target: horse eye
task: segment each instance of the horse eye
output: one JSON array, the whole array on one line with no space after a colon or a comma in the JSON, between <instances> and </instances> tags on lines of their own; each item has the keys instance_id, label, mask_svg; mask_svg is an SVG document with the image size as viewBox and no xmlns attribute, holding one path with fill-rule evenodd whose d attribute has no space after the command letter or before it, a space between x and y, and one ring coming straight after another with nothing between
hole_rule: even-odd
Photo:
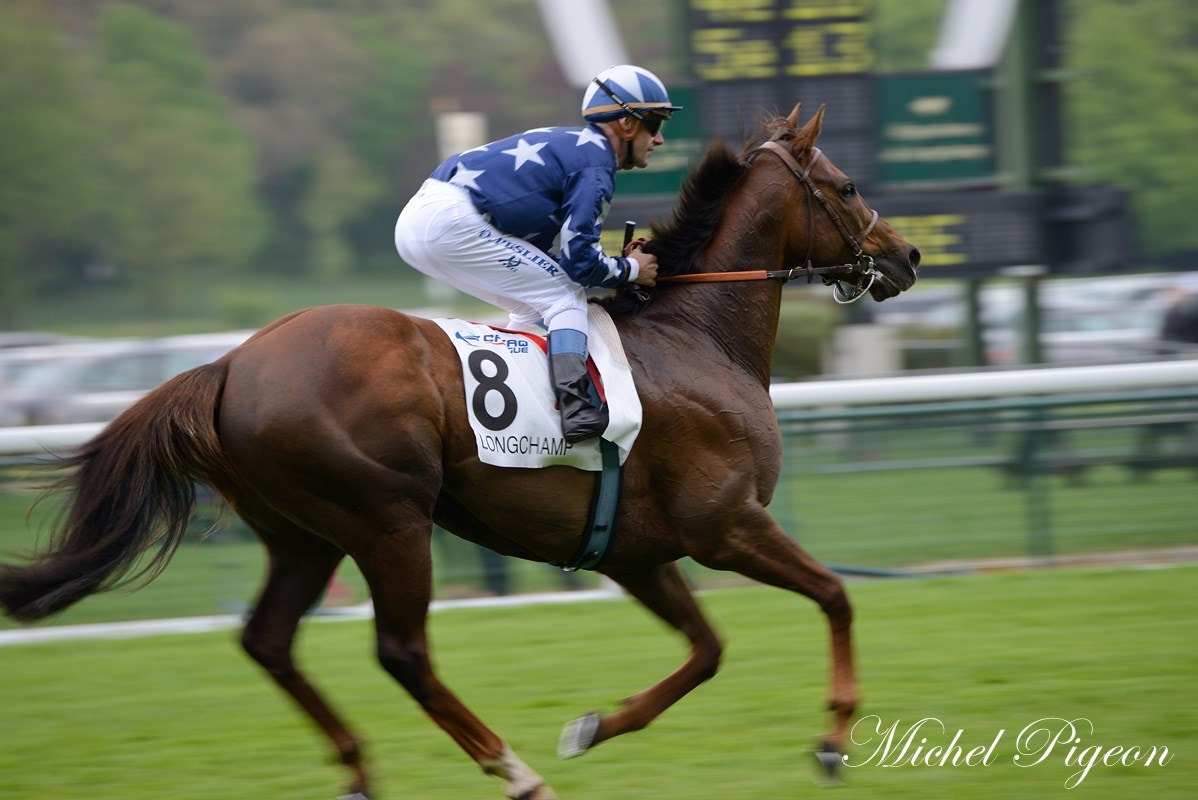
<instances>
[{"instance_id":1,"label":"horse eye","mask_svg":"<svg viewBox=\"0 0 1198 800\"><path fill-rule=\"evenodd\" d=\"M846 199L851 198L856 195L857 191L855 185L851 184L846 184L840 191L841 196Z\"/></svg>"}]
</instances>

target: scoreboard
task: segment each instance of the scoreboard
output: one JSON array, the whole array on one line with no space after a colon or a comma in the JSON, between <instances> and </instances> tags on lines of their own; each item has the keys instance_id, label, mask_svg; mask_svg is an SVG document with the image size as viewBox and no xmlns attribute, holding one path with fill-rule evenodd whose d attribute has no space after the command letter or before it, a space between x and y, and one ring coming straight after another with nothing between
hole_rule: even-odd
<instances>
[{"instance_id":1,"label":"scoreboard","mask_svg":"<svg viewBox=\"0 0 1198 800\"><path fill-rule=\"evenodd\" d=\"M1040 195L1033 192L983 190L882 194L867 197L872 206L909 241L921 249L921 276L942 278L991 276L1006 267L1043 263L1045 241L1041 224L1044 203Z\"/></svg>"},{"instance_id":2,"label":"scoreboard","mask_svg":"<svg viewBox=\"0 0 1198 800\"><path fill-rule=\"evenodd\" d=\"M687 46L693 85L680 92L687 110L667 127L667 144L647 170L620 174L612 218L647 220L668 217L682 175L696 162L706 140L720 136L737 145L760 128L762 112L786 114L801 101L804 121L826 104L820 148L865 191L866 200L921 250L923 276L986 278L1018 265L1045 265L1063 273L1125 270L1132 249L1127 194L1102 186L1068 187L1051 178L1036 184L1013 181L1003 154L1017 149L997 129L995 108L1001 89L1019 83L1034 98L1051 73L1015 75L993 69L881 74L874 72L872 0L687 0ZM1060 48L1043 32L1056 0L1021 0L1025 41L1051 53ZM1040 98L1034 114L1027 115L1028 135L1040 148L1060 137Z\"/></svg>"},{"instance_id":3,"label":"scoreboard","mask_svg":"<svg viewBox=\"0 0 1198 800\"><path fill-rule=\"evenodd\" d=\"M829 106L824 126L828 156L862 183L869 183L873 174L872 116L873 104L870 74L874 64L870 12L873 0L689 0L689 49L692 72L702 87L701 125L706 134L737 142L756 129L761 109L786 114L796 102L803 102L806 118L822 104Z\"/></svg>"},{"instance_id":4,"label":"scoreboard","mask_svg":"<svg viewBox=\"0 0 1198 800\"><path fill-rule=\"evenodd\" d=\"M866 18L870 0L733 0L691 0L693 68L697 76L707 81L866 73L872 68L871 30Z\"/></svg>"}]
</instances>

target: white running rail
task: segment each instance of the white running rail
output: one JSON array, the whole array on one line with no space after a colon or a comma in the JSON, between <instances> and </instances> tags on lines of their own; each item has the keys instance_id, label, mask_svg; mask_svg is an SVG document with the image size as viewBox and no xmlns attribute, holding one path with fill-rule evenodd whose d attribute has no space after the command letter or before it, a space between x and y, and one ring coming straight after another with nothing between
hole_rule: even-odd
<instances>
[{"instance_id":1,"label":"white running rail","mask_svg":"<svg viewBox=\"0 0 1198 800\"><path fill-rule=\"evenodd\" d=\"M824 407L943 401L1050 394L1192 386L1198 386L1198 359L1097 366L1045 368L854 379L831 379L773 385L771 394L776 410L784 411ZM102 429L103 423L0 428L0 457L31 456L62 451L78 446Z\"/></svg>"}]
</instances>

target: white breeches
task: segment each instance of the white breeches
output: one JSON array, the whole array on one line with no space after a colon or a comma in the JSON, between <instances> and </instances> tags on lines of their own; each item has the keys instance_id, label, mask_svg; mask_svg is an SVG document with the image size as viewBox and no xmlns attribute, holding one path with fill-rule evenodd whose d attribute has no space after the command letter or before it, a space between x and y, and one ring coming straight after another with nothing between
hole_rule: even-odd
<instances>
[{"instance_id":1,"label":"white breeches","mask_svg":"<svg viewBox=\"0 0 1198 800\"><path fill-rule=\"evenodd\" d=\"M395 242L398 253L410 266L459 290L506 310L512 327L521 328L542 320L550 331L568 328L587 333L586 293L583 287L572 280L553 259L523 239L500 231L487 221L472 203L466 188L431 179L426 181L400 214L395 229Z\"/></svg>"}]
</instances>

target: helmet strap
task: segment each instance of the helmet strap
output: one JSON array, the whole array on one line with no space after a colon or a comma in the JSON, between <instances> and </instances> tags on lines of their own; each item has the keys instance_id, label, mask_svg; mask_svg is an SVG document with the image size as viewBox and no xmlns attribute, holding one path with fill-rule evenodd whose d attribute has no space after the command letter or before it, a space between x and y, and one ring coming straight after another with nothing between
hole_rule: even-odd
<instances>
[{"instance_id":1,"label":"helmet strap","mask_svg":"<svg viewBox=\"0 0 1198 800\"><path fill-rule=\"evenodd\" d=\"M599 87L630 116L638 119L642 119L642 114L635 109L625 100L612 89L607 82L596 76L592 81Z\"/></svg>"}]
</instances>

